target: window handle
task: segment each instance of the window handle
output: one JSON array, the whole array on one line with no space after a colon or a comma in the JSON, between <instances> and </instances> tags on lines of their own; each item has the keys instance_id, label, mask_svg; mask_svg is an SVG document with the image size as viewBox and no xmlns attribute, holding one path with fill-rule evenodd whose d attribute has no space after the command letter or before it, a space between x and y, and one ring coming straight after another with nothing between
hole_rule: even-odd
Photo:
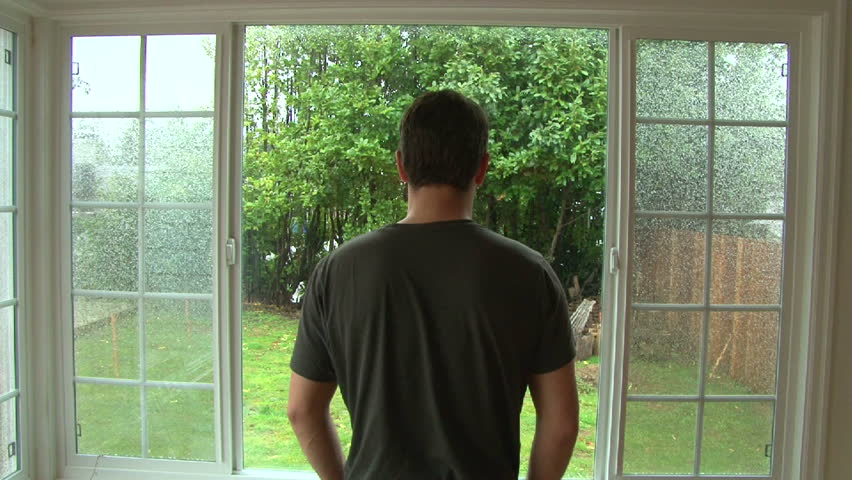
<instances>
[{"instance_id":1,"label":"window handle","mask_svg":"<svg viewBox=\"0 0 852 480\"><path fill-rule=\"evenodd\" d=\"M620 268L619 261L619 253L617 247L610 248L610 255L609 270L610 274L616 274Z\"/></svg>"},{"instance_id":2,"label":"window handle","mask_svg":"<svg viewBox=\"0 0 852 480\"><path fill-rule=\"evenodd\" d=\"M236 262L236 243L234 238L229 238L226 242L225 246L225 250L226 264L229 266L233 266Z\"/></svg>"}]
</instances>

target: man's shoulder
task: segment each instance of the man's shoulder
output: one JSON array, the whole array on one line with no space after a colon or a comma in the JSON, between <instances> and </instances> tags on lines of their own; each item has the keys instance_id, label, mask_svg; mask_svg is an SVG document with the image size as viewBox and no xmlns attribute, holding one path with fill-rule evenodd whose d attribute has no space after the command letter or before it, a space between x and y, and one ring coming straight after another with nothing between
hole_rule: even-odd
<instances>
[{"instance_id":1,"label":"man's shoulder","mask_svg":"<svg viewBox=\"0 0 852 480\"><path fill-rule=\"evenodd\" d=\"M448 226L423 224L420 228L397 224L392 224L357 236L345 242L336 248L322 261L326 264L346 264L352 262L371 261L415 253L429 259L428 249L434 249L442 255L449 253L447 249L456 248L460 251L475 252L504 264L526 265L536 270L546 267L547 262L539 252L524 244L476 223L465 223Z\"/></svg>"},{"instance_id":2,"label":"man's shoulder","mask_svg":"<svg viewBox=\"0 0 852 480\"><path fill-rule=\"evenodd\" d=\"M332 250L325 259L329 262L349 257L355 257L374 250L387 241L386 236L384 233L385 227L358 235L342 243Z\"/></svg>"},{"instance_id":3,"label":"man's shoulder","mask_svg":"<svg viewBox=\"0 0 852 480\"><path fill-rule=\"evenodd\" d=\"M536 263L540 263L545 260L542 255L534 249L521 242L503 235L487 228L481 226L482 235L489 240L484 246L512 253L525 260Z\"/></svg>"}]
</instances>

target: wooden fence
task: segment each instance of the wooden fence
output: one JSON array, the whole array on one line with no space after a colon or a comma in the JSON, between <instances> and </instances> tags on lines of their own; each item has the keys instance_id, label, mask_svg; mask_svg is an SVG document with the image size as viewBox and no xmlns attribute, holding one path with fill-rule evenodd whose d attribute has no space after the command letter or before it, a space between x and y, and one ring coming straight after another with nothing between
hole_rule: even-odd
<instances>
[{"instance_id":1,"label":"wooden fence","mask_svg":"<svg viewBox=\"0 0 852 480\"><path fill-rule=\"evenodd\" d=\"M716 378L726 376L749 388L754 393L774 393L779 317L775 312L737 312L712 312L710 318L708 359L709 385ZM705 234L695 230L661 229L637 235L639 252L634 281L634 294L637 301L647 303L704 304ZM780 304L781 270L781 242L733 235L713 234L712 247L710 302L714 304ZM647 312L634 315L632 327L639 338L641 352L659 357L675 355L684 360L696 359L702 331L702 315L697 313L671 312Z\"/></svg>"}]
</instances>

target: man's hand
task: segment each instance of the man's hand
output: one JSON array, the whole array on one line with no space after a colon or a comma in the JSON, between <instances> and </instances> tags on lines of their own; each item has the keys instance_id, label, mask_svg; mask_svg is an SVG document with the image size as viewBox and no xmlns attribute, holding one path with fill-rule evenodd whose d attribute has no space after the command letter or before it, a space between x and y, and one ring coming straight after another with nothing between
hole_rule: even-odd
<instances>
[{"instance_id":1,"label":"man's hand","mask_svg":"<svg viewBox=\"0 0 852 480\"><path fill-rule=\"evenodd\" d=\"M304 452L312 466L322 480L342 480L344 459L338 435L329 412L329 405L338 384L332 382L315 382L292 372L287 412L289 420Z\"/></svg>"},{"instance_id":2,"label":"man's hand","mask_svg":"<svg viewBox=\"0 0 852 480\"><path fill-rule=\"evenodd\" d=\"M572 362L554 371L539 375L532 375L530 382L530 390L536 410L536 429L530 459L528 480L554 480L561 479L571 458L579 430L579 403L575 375L574 363Z\"/></svg>"}]
</instances>

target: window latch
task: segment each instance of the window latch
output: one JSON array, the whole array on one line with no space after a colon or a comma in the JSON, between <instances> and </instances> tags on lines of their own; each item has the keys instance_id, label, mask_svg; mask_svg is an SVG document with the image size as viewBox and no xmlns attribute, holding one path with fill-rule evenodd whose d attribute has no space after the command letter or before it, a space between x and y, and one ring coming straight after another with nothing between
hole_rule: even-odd
<instances>
[{"instance_id":1,"label":"window latch","mask_svg":"<svg viewBox=\"0 0 852 480\"><path fill-rule=\"evenodd\" d=\"M772 457L772 443L769 443L765 445L764 453L765 457L770 458Z\"/></svg>"},{"instance_id":2,"label":"window latch","mask_svg":"<svg viewBox=\"0 0 852 480\"><path fill-rule=\"evenodd\" d=\"M76 426L76 436L78 437L82 437L82 428L80 423L77 423Z\"/></svg>"},{"instance_id":3,"label":"window latch","mask_svg":"<svg viewBox=\"0 0 852 480\"><path fill-rule=\"evenodd\" d=\"M16 453L16 442L12 442L7 445L7 453L9 458L15 457Z\"/></svg>"},{"instance_id":4,"label":"window latch","mask_svg":"<svg viewBox=\"0 0 852 480\"><path fill-rule=\"evenodd\" d=\"M619 253L617 247L610 248L610 252L609 271L611 275L617 273L620 267L619 262Z\"/></svg>"},{"instance_id":5,"label":"window latch","mask_svg":"<svg viewBox=\"0 0 852 480\"><path fill-rule=\"evenodd\" d=\"M234 238L230 238L226 241L225 248L225 258L227 266L233 266L236 262L236 243Z\"/></svg>"},{"instance_id":6,"label":"window latch","mask_svg":"<svg viewBox=\"0 0 852 480\"><path fill-rule=\"evenodd\" d=\"M8 49L4 49L4 60L6 64L11 65L12 65L12 51Z\"/></svg>"}]
</instances>

